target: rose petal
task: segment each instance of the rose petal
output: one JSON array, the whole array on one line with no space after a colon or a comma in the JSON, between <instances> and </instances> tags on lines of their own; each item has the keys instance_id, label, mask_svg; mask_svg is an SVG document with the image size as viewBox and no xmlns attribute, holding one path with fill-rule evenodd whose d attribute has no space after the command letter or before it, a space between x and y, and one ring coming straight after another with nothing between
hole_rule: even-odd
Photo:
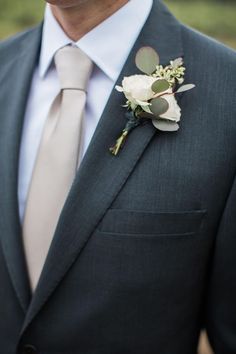
<instances>
[{"instance_id":1,"label":"rose petal","mask_svg":"<svg viewBox=\"0 0 236 354\"><path fill-rule=\"evenodd\" d=\"M163 95L162 97L166 99L169 104L169 109L162 115L160 115L160 118L171 120L175 122L176 122L180 121L181 115L181 109L178 104L174 96L175 95Z\"/></svg>"}]
</instances>

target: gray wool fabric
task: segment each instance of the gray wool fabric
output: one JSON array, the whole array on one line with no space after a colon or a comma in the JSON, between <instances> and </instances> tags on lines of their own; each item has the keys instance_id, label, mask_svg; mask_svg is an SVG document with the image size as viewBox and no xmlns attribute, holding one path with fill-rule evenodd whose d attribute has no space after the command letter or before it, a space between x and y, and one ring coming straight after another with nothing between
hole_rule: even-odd
<instances>
[{"instance_id":1,"label":"gray wool fabric","mask_svg":"<svg viewBox=\"0 0 236 354\"><path fill-rule=\"evenodd\" d=\"M120 84L123 77L137 73L134 60L137 50L144 45L157 49L163 66L176 57L183 56L186 68L186 83L194 83L197 88L178 97L182 112L179 132L172 133L159 132L149 123L137 127L129 136L125 147L117 157L108 152L126 123L123 96L114 90L104 111L88 149L83 159L61 214L41 277L33 297L31 295L22 244L22 232L18 215L17 192L18 159L24 113L34 67L37 63L40 47L41 25L0 44L0 276L0 341L1 353L8 354L24 353L27 347L41 354L195 354L200 330L203 324L207 327L212 346L216 354L236 354L236 256L236 186L235 181L236 159L236 101L235 97L236 53L215 41L179 23L159 0L154 0L152 11L116 83Z\"/></svg>"}]
</instances>

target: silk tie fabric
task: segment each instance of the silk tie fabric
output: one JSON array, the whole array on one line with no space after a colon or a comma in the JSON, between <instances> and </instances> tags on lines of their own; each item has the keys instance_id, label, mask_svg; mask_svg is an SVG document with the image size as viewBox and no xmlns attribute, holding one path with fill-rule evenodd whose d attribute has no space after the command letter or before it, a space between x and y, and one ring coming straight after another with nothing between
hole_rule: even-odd
<instances>
[{"instance_id":1,"label":"silk tie fabric","mask_svg":"<svg viewBox=\"0 0 236 354\"><path fill-rule=\"evenodd\" d=\"M33 172L28 194L24 219L23 224L23 241L26 261L32 290L36 288L58 221L61 212L76 173L81 143L81 133L83 114L86 101L86 88L92 69L92 62L78 47L66 46L59 50L55 56L55 64L61 87L61 91L55 99L52 105L47 118L39 148Z\"/></svg>"}]
</instances>

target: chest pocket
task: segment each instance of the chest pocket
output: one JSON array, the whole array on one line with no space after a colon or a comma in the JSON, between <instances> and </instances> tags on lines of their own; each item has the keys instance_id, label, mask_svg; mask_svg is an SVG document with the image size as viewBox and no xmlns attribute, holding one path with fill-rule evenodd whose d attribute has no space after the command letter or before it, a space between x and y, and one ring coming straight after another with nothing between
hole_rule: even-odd
<instances>
[{"instance_id":1,"label":"chest pocket","mask_svg":"<svg viewBox=\"0 0 236 354\"><path fill-rule=\"evenodd\" d=\"M125 235L152 236L175 236L192 235L198 232L201 227L204 217L206 214L206 210L197 210L178 212L165 212L145 211L114 209L109 209L99 225L98 229L100 233L109 234Z\"/></svg>"}]
</instances>

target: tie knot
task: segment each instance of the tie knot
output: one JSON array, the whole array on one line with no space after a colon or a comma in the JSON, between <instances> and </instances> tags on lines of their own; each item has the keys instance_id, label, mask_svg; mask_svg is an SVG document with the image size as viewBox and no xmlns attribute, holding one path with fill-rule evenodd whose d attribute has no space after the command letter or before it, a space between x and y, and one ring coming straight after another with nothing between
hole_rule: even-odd
<instances>
[{"instance_id":1,"label":"tie knot","mask_svg":"<svg viewBox=\"0 0 236 354\"><path fill-rule=\"evenodd\" d=\"M79 48L70 46L66 46L57 51L55 55L55 63L61 87L61 89L74 89L86 91L87 84L92 70L92 62L88 56Z\"/></svg>"}]
</instances>

